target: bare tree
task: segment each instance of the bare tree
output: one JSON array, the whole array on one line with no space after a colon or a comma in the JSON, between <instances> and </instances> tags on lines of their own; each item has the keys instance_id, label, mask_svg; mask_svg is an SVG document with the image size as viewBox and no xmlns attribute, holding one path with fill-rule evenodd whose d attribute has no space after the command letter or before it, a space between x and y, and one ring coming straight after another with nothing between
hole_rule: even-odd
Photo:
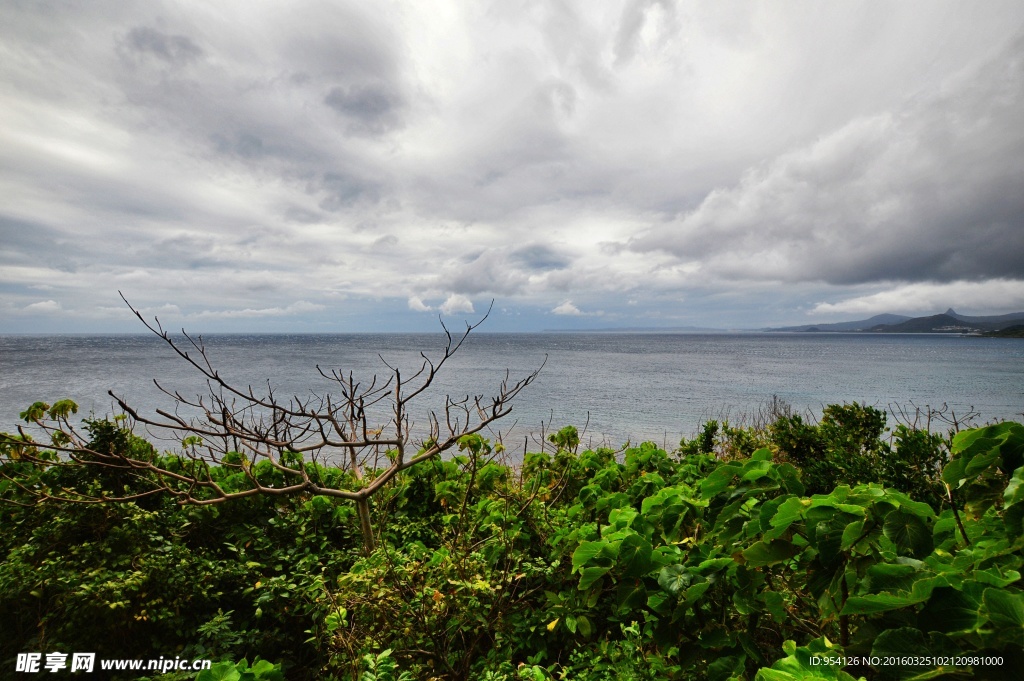
<instances>
[{"instance_id":1,"label":"bare tree","mask_svg":"<svg viewBox=\"0 0 1024 681\"><path fill-rule=\"evenodd\" d=\"M370 499L399 473L454 447L463 436L481 431L511 412L511 400L536 379L543 365L519 380L512 381L507 370L493 397L443 397L443 404L425 413L427 423L416 440L410 409L434 382L441 370L490 312L455 336L441 321L446 345L438 358L420 352L420 367L407 377L380 357L388 372L382 379L375 375L364 385L351 374L316 367L322 376L336 386L337 393L280 399L269 384L264 394L232 384L215 369L201 336L172 337L155 317L152 325L129 304L141 322L205 379L207 393L191 399L154 383L173 400L173 410L158 409L155 416L145 416L110 391L132 426L140 424L181 444L181 455L169 458L135 453L130 449L89 447L90 439L71 423L71 413L77 409L69 400L50 406L39 402L22 415L51 437L47 449L61 454L40 453L23 427L17 436L0 434L0 474L35 502L105 503L132 500L156 494L170 494L181 504L215 504L255 495L322 495L355 501L365 552L374 551L375 542L370 513ZM109 490L98 494L65 487L56 490L27 484L1 464L25 461L45 467L83 467L117 471L133 481L132 491L122 494ZM248 484L241 489L226 490L213 471L218 466L244 474ZM345 484L324 482L323 466L333 466L347 472ZM278 483L262 482L257 472L260 462L279 473Z\"/></svg>"}]
</instances>

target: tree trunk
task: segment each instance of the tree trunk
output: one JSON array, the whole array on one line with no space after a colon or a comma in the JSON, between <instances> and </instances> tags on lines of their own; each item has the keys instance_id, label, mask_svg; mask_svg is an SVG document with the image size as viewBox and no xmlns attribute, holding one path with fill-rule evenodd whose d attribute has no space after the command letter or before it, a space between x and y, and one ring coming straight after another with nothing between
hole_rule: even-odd
<instances>
[{"instance_id":1,"label":"tree trunk","mask_svg":"<svg viewBox=\"0 0 1024 681\"><path fill-rule=\"evenodd\" d=\"M363 537L364 551L366 555L370 555L375 549L376 545L370 518L370 509L369 498L365 499L358 499L356 503L359 519L361 532Z\"/></svg>"}]
</instances>

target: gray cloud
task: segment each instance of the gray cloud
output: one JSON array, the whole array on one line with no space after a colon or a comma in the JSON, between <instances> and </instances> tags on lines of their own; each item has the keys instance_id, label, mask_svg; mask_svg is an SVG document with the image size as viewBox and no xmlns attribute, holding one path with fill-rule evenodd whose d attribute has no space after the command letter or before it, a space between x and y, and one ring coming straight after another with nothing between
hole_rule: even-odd
<instances>
[{"instance_id":1,"label":"gray cloud","mask_svg":"<svg viewBox=\"0 0 1024 681\"><path fill-rule=\"evenodd\" d=\"M399 93L381 84L370 84L345 87L339 86L332 88L324 99L326 105L344 117L348 123L347 129L356 134L380 134L394 129L400 126L400 113L405 103Z\"/></svg>"},{"instance_id":2,"label":"gray cloud","mask_svg":"<svg viewBox=\"0 0 1024 681\"><path fill-rule=\"evenodd\" d=\"M45 224L34 221L26 221L0 214L0 262L12 264L17 263L25 264L33 261L41 245L45 244L52 247L58 243L62 237L61 232Z\"/></svg>"},{"instance_id":3,"label":"gray cloud","mask_svg":"<svg viewBox=\"0 0 1024 681\"><path fill-rule=\"evenodd\" d=\"M521 292L527 281L526 275L517 269L507 266L506 260L500 252L493 250L488 250L467 262L452 263L445 267L438 281L445 290L467 295L478 295L482 294L510 296Z\"/></svg>"},{"instance_id":4,"label":"gray cloud","mask_svg":"<svg viewBox=\"0 0 1024 681\"><path fill-rule=\"evenodd\" d=\"M267 151L264 146L262 139L256 135L244 132L236 132L230 137L220 133L212 134L212 140L219 152L226 155L235 155L247 159L257 159L266 155Z\"/></svg>"},{"instance_id":5,"label":"gray cloud","mask_svg":"<svg viewBox=\"0 0 1024 681\"><path fill-rule=\"evenodd\" d=\"M525 311L516 328L528 328L568 301L582 312L605 310L604 324L655 319L700 323L692 314L752 319L890 305L900 293L928 304L943 297L1012 307L1024 275L1024 152L1021 29L1024 5L994 0L981 6L912 0L882 11L870 5L840 2L801 7L618 0L600 12L581 0L473 7L307 1L279 8L226 0L212 13L161 0L95 3L6 3L0 10L0 97L0 181L5 201L0 228L0 318L43 319L47 300L62 306L45 328L108 317L120 288L148 307L177 304L184 319L266 321L287 311L291 323L339 324L369 310L371 320L397 320L419 308L480 309L482 298Z\"/></svg>"},{"instance_id":6,"label":"gray cloud","mask_svg":"<svg viewBox=\"0 0 1024 681\"><path fill-rule=\"evenodd\" d=\"M390 248L396 246L399 242L397 237L391 234L387 234L378 238L373 242L372 247L376 249L379 248Z\"/></svg>"},{"instance_id":7,"label":"gray cloud","mask_svg":"<svg viewBox=\"0 0 1024 681\"><path fill-rule=\"evenodd\" d=\"M150 27L140 26L130 30L125 39L125 45L128 49L137 53L150 55L169 63L176 64L186 64L197 60L204 54L203 50L188 37L183 35L169 35Z\"/></svg>"},{"instance_id":8,"label":"gray cloud","mask_svg":"<svg viewBox=\"0 0 1024 681\"><path fill-rule=\"evenodd\" d=\"M320 208L327 211L338 212L362 200L373 202L379 199L380 193L376 182L338 171L330 171L324 173L315 186L314 191L326 193L319 203Z\"/></svg>"},{"instance_id":9,"label":"gray cloud","mask_svg":"<svg viewBox=\"0 0 1024 681\"><path fill-rule=\"evenodd\" d=\"M515 249L511 255L513 261L517 264L530 270L539 271L563 269L570 265L570 259L548 246L540 244Z\"/></svg>"},{"instance_id":10,"label":"gray cloud","mask_svg":"<svg viewBox=\"0 0 1024 681\"><path fill-rule=\"evenodd\" d=\"M937 94L912 98L895 111L857 119L811 144L749 170L737 185L712 191L696 208L631 240L631 247L643 251L660 249L726 277L851 284L878 281L949 281L995 277L1024 278L1024 129L1017 122L1024 119L1024 41L1019 40L980 68L956 75Z\"/></svg>"}]
</instances>

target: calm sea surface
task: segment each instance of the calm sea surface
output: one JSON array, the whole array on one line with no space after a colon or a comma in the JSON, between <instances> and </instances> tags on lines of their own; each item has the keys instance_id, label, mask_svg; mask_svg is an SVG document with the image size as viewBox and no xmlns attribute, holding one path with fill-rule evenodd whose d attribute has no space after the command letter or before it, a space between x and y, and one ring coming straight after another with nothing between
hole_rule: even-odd
<instances>
[{"instance_id":1,"label":"calm sea surface","mask_svg":"<svg viewBox=\"0 0 1024 681\"><path fill-rule=\"evenodd\" d=\"M922 335L791 334L476 334L472 335L446 367L433 391L424 395L414 419L424 424L428 410L443 406L443 395L493 394L508 368L513 378L523 376L548 359L540 376L517 400L512 414L497 424L509 445L520 450L525 435L573 423L581 428L590 419L584 442L613 444L648 439L671 446L694 433L703 419L728 417L735 422L752 413L774 394L801 410L819 414L825 404L856 401L878 406L945 405L959 414L974 408L982 419L1020 419L1024 408L1024 340ZM74 399L81 407L80 415L112 413L111 390L145 413L173 408L173 401L154 387L153 380L189 396L205 390L201 377L155 336L4 336L0 338L0 429L11 430L18 421L18 412L36 400ZM264 392L268 381L279 396L322 394L339 390L317 372L316 366L350 372L365 381L388 372L379 355L408 375L418 366L420 350L435 358L443 348L443 336L428 334L359 334L355 335L213 335L205 338L210 359L226 380Z\"/></svg>"}]
</instances>

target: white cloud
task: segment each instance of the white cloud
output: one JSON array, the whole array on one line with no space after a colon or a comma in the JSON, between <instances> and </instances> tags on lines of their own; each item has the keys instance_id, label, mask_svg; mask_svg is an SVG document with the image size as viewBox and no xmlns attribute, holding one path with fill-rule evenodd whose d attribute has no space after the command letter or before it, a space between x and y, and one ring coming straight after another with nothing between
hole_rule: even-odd
<instances>
[{"instance_id":1,"label":"white cloud","mask_svg":"<svg viewBox=\"0 0 1024 681\"><path fill-rule=\"evenodd\" d=\"M424 303L420 297L416 296L411 296L408 300L408 309L415 311L420 312L433 311L432 307Z\"/></svg>"},{"instance_id":2,"label":"white cloud","mask_svg":"<svg viewBox=\"0 0 1024 681\"><path fill-rule=\"evenodd\" d=\"M60 303L51 299L49 300L36 302L25 306L22 312L31 313L49 313L61 311L62 307Z\"/></svg>"},{"instance_id":3,"label":"white cloud","mask_svg":"<svg viewBox=\"0 0 1024 681\"><path fill-rule=\"evenodd\" d=\"M441 312L445 314L474 313L474 307L471 301L465 296L453 293L444 301L440 307Z\"/></svg>"},{"instance_id":4,"label":"white cloud","mask_svg":"<svg viewBox=\"0 0 1024 681\"><path fill-rule=\"evenodd\" d=\"M572 316L580 316L583 314L572 302L567 300L551 310L552 314Z\"/></svg>"},{"instance_id":5,"label":"white cloud","mask_svg":"<svg viewBox=\"0 0 1024 681\"><path fill-rule=\"evenodd\" d=\"M199 319L226 319L288 316L320 311L326 308L322 305L304 301L298 301L285 307L280 307L215 310L204 310L193 316Z\"/></svg>"},{"instance_id":6,"label":"white cloud","mask_svg":"<svg viewBox=\"0 0 1024 681\"><path fill-rule=\"evenodd\" d=\"M950 307L963 314L1006 313L1024 310L1024 282L1004 279L995 279L981 282L961 281L942 283L929 282L898 285L879 292L853 297L833 303L820 302L811 309L809 314L873 315L883 313L898 313L912 315L928 315L943 312Z\"/></svg>"},{"instance_id":7,"label":"white cloud","mask_svg":"<svg viewBox=\"0 0 1024 681\"><path fill-rule=\"evenodd\" d=\"M586 312L582 310L570 300L567 300L549 311L553 314L565 316L596 317L601 317L605 315L605 311L601 310Z\"/></svg>"}]
</instances>

